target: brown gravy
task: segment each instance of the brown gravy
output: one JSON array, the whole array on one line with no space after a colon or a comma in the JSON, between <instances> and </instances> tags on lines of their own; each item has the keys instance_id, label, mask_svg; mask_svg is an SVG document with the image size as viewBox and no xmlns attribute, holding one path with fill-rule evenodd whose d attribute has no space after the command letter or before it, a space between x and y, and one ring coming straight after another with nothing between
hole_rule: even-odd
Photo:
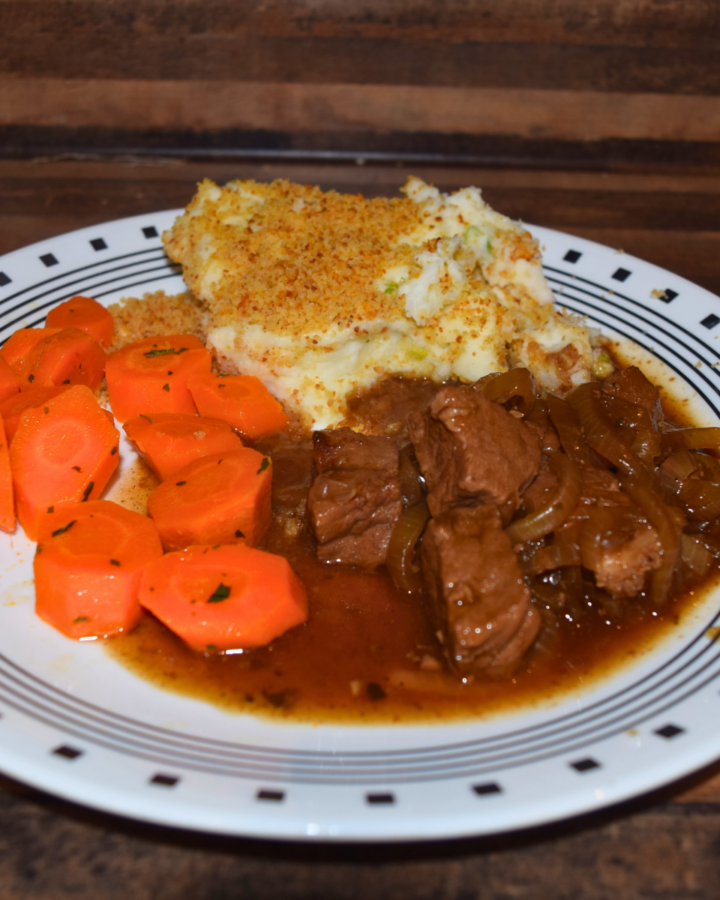
<instances>
[{"instance_id":1,"label":"brown gravy","mask_svg":"<svg viewBox=\"0 0 720 900\"><path fill-rule=\"evenodd\" d=\"M518 708L543 705L640 657L677 623L698 598L694 591L675 599L664 610L653 610L641 598L583 609L555 609L549 612L552 627L547 627L513 679L499 683L476 681L465 684L439 671L437 642L429 627L420 599L399 594L384 569L370 574L345 566L318 563L312 541L304 527L297 486L309 458L307 445L297 445L300 471L293 472L292 453L285 438L264 441L258 448L276 457L275 476L276 516L262 548L286 556L307 587L310 600L310 619L264 648L231 655L197 654L148 614L132 634L106 642L110 656L159 687L217 705L225 710L297 721L362 723L447 721L507 713ZM400 433L402 417L415 406L425 404L434 387L428 383L395 379L351 404L350 425L373 422L375 430ZM132 467L120 503L139 505L154 483L138 474L140 463Z\"/></svg>"}]
</instances>

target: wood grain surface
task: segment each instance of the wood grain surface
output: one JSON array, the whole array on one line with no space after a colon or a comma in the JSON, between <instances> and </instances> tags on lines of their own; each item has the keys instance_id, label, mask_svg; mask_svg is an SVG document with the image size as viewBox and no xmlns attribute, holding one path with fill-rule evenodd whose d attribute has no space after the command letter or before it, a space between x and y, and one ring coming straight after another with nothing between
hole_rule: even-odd
<instances>
[{"instance_id":1,"label":"wood grain surface","mask_svg":"<svg viewBox=\"0 0 720 900\"><path fill-rule=\"evenodd\" d=\"M717 899L720 870L720 762L682 781L602 813L508 835L412 845L313 845L227 838L147 825L84 809L0 776L0 899L5 900L109 900L226 900L239 896L253 900L301 900L319 898L397 900L544 900ZM720 294L720 179L704 174L617 174L526 169L424 167L412 171L445 189L477 183L491 203L512 216L587 237L636 253ZM47 159L0 161L0 253L75 228L124 216L185 205L198 179L207 176L221 182L237 177L288 178L368 195L394 194L410 171L401 166L215 162L188 163L177 160L110 159L98 160Z\"/></svg>"},{"instance_id":2,"label":"wood grain surface","mask_svg":"<svg viewBox=\"0 0 720 900\"><path fill-rule=\"evenodd\" d=\"M488 158L487 137L495 139L495 155L556 158L543 147L550 142L575 142L582 150L565 149L565 158L579 161L595 141L619 141L629 145L624 154L665 163L682 160L682 151L669 153L664 144L683 145L694 159L709 145L716 164L720 156L720 4L708 0L597 0L592 5L566 0L517 0L509 5L482 0L359 0L351 5L339 0L122 0L0 0L0 137L14 149L39 146L47 127L56 129L51 140L84 149L95 140L127 148L150 148L153 130L166 131L166 144L197 148L199 134L213 135L215 144L226 150L260 143L286 153L299 149L293 135L315 135L314 150L363 152L374 148L402 155L421 150ZM603 160L602 148L591 156L595 165Z\"/></svg>"}]
</instances>

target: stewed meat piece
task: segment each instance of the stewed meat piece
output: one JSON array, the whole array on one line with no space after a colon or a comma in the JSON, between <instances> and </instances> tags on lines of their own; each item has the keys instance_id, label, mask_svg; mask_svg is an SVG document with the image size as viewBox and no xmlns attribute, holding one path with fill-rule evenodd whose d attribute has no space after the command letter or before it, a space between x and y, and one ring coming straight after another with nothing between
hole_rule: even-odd
<instances>
[{"instance_id":1,"label":"stewed meat piece","mask_svg":"<svg viewBox=\"0 0 720 900\"><path fill-rule=\"evenodd\" d=\"M396 444L388 437L361 435L347 428L313 433L314 456L318 474L309 492L308 509L311 526L318 543L317 556L324 561L351 564L371 570L384 563L390 538L402 510L402 500L399 475L399 454Z\"/></svg>"},{"instance_id":2,"label":"stewed meat piece","mask_svg":"<svg viewBox=\"0 0 720 900\"><path fill-rule=\"evenodd\" d=\"M583 566L594 573L597 585L616 597L633 597L643 589L647 573L659 568L662 561L662 549L657 531L632 507L597 506L591 512L582 529L581 546Z\"/></svg>"},{"instance_id":3,"label":"stewed meat piece","mask_svg":"<svg viewBox=\"0 0 720 900\"><path fill-rule=\"evenodd\" d=\"M451 508L430 520L422 540L421 553L422 568L435 628L442 634L443 644L449 664L461 674L479 672L494 678L503 678L513 673L537 635L540 624L540 614L532 603L530 593L523 579L509 538L502 528L498 510L489 506Z\"/></svg>"},{"instance_id":4,"label":"stewed meat piece","mask_svg":"<svg viewBox=\"0 0 720 900\"><path fill-rule=\"evenodd\" d=\"M650 415L654 427L658 428L662 427L664 420L660 397L659 389L649 381L638 367L632 366L617 372L604 381L602 387L603 392L609 395L643 407Z\"/></svg>"},{"instance_id":5,"label":"stewed meat piece","mask_svg":"<svg viewBox=\"0 0 720 900\"><path fill-rule=\"evenodd\" d=\"M421 470L427 482L429 510L434 517L452 506L483 503L501 506L508 503L517 508L521 492L537 474L541 457L540 440L523 422L470 386L446 385L436 395L425 410L408 417L409 432Z\"/></svg>"}]
</instances>

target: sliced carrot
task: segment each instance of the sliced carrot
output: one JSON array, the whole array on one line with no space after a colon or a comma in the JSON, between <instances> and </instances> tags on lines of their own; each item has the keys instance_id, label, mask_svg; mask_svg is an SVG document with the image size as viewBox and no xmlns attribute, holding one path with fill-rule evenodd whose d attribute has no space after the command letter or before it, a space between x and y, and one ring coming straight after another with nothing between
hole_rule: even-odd
<instances>
[{"instance_id":1,"label":"sliced carrot","mask_svg":"<svg viewBox=\"0 0 720 900\"><path fill-rule=\"evenodd\" d=\"M46 405L47 401L67 391L69 387L63 385L56 387L33 387L12 396L0 403L0 414L4 420L8 442L12 442L17 427L24 412L29 409Z\"/></svg>"},{"instance_id":2,"label":"sliced carrot","mask_svg":"<svg viewBox=\"0 0 720 900\"><path fill-rule=\"evenodd\" d=\"M74 639L112 635L129 631L136 625L142 613L138 600L139 585L143 568L163 554L157 530L150 519L110 501L100 501L67 503L50 513L42 515L39 520L38 545L34 563L37 614L46 622Z\"/></svg>"},{"instance_id":3,"label":"sliced carrot","mask_svg":"<svg viewBox=\"0 0 720 900\"><path fill-rule=\"evenodd\" d=\"M197 460L181 469L155 489L148 499L148 512L157 524L164 547L170 551L196 544L222 544L245 543L252 547L260 542L270 524L272 469L271 459L250 448L242 448L231 453L215 454Z\"/></svg>"},{"instance_id":4,"label":"sliced carrot","mask_svg":"<svg viewBox=\"0 0 720 900\"><path fill-rule=\"evenodd\" d=\"M18 519L29 537L34 540L37 533L39 517L50 508L66 502L95 499L99 496L118 464L118 431L110 423L88 387L78 385L67 389L55 397L48 399L44 406L30 408L23 413L10 446L10 456Z\"/></svg>"},{"instance_id":5,"label":"sliced carrot","mask_svg":"<svg viewBox=\"0 0 720 900\"><path fill-rule=\"evenodd\" d=\"M0 357L0 402L1 402L12 396L16 395L21 390L21 380L14 370L10 366L4 358Z\"/></svg>"},{"instance_id":6,"label":"sliced carrot","mask_svg":"<svg viewBox=\"0 0 720 900\"><path fill-rule=\"evenodd\" d=\"M78 328L66 328L44 338L35 344L16 368L24 387L45 386L68 384L82 384L94 391L100 387L104 374L106 354L92 336Z\"/></svg>"},{"instance_id":7,"label":"sliced carrot","mask_svg":"<svg viewBox=\"0 0 720 900\"><path fill-rule=\"evenodd\" d=\"M139 595L140 603L195 650L229 650L265 645L294 626L306 621L308 605L305 588L284 557L240 545L196 546L183 551L170 553L150 563L143 572Z\"/></svg>"},{"instance_id":8,"label":"sliced carrot","mask_svg":"<svg viewBox=\"0 0 720 900\"><path fill-rule=\"evenodd\" d=\"M288 423L288 418L279 402L272 396L260 380L253 376L219 376L208 372L192 376L187 383L201 416L218 419L227 422L241 434L253 439L285 427Z\"/></svg>"},{"instance_id":9,"label":"sliced carrot","mask_svg":"<svg viewBox=\"0 0 720 900\"><path fill-rule=\"evenodd\" d=\"M7 532L14 532L16 525L14 502L14 495L9 454L9 447L2 418L0 416L0 529Z\"/></svg>"},{"instance_id":10,"label":"sliced carrot","mask_svg":"<svg viewBox=\"0 0 720 900\"><path fill-rule=\"evenodd\" d=\"M45 324L49 327L65 328L72 327L77 328L89 334L103 347L109 347L112 342L114 333L114 319L107 309L93 299L83 296L76 296L54 308L47 315Z\"/></svg>"},{"instance_id":11,"label":"sliced carrot","mask_svg":"<svg viewBox=\"0 0 720 900\"><path fill-rule=\"evenodd\" d=\"M106 377L111 406L118 421L123 422L142 414L151 415L160 412L195 414L197 410L187 386L188 378L193 374L211 371L211 355L196 337L189 335L172 335L159 337L152 337L127 345L107 358Z\"/></svg>"},{"instance_id":12,"label":"sliced carrot","mask_svg":"<svg viewBox=\"0 0 720 900\"><path fill-rule=\"evenodd\" d=\"M15 331L0 349L0 356L9 364L12 369L16 370L30 351L38 342L60 330L55 328L26 328Z\"/></svg>"},{"instance_id":13,"label":"sliced carrot","mask_svg":"<svg viewBox=\"0 0 720 900\"><path fill-rule=\"evenodd\" d=\"M124 424L124 430L144 460L161 480L165 480L191 462L207 455L232 452L242 448L242 443L230 426L223 422L179 413L156 413L151 416L144 415L131 419Z\"/></svg>"}]
</instances>

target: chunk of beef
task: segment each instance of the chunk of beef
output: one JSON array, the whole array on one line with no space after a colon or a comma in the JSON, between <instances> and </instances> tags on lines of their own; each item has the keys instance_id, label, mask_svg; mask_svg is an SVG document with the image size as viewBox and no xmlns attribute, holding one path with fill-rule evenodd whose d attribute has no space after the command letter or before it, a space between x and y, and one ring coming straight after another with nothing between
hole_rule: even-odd
<instances>
[{"instance_id":1,"label":"chunk of beef","mask_svg":"<svg viewBox=\"0 0 720 900\"><path fill-rule=\"evenodd\" d=\"M524 654L536 638L540 624L540 614L532 603L530 593L523 580L510 540L502 529L498 510L488 506L453 508L430 520L421 544L421 563L435 628L442 633L444 648L450 665L461 674L480 672L495 678L507 677L517 668Z\"/></svg>"},{"instance_id":2,"label":"chunk of beef","mask_svg":"<svg viewBox=\"0 0 720 900\"><path fill-rule=\"evenodd\" d=\"M424 408L442 386L428 379L404 379L399 376L391 376L381 380L371 387L348 399L346 420L350 427L356 428L367 434L385 434L401 438L409 415Z\"/></svg>"},{"instance_id":3,"label":"chunk of beef","mask_svg":"<svg viewBox=\"0 0 720 900\"><path fill-rule=\"evenodd\" d=\"M630 508L605 506L593 510L584 526L581 540L582 564L594 573L596 584L616 597L633 597L643 589L646 574L658 568L662 560L662 550L657 531Z\"/></svg>"},{"instance_id":4,"label":"chunk of beef","mask_svg":"<svg viewBox=\"0 0 720 900\"><path fill-rule=\"evenodd\" d=\"M648 380L638 367L632 366L617 372L604 381L602 387L603 392L609 395L642 407L650 414L652 423L655 428L661 428L664 422L664 417L660 399L659 389Z\"/></svg>"},{"instance_id":5,"label":"chunk of beef","mask_svg":"<svg viewBox=\"0 0 720 900\"><path fill-rule=\"evenodd\" d=\"M345 563L372 569L384 563L390 538L402 510L402 501L399 477L399 456L397 446L387 437L361 435L347 428L314 433L314 456L318 474L308 494L308 510L313 531L318 542L318 556L322 561Z\"/></svg>"},{"instance_id":6,"label":"chunk of beef","mask_svg":"<svg viewBox=\"0 0 720 900\"><path fill-rule=\"evenodd\" d=\"M539 439L525 424L469 386L446 385L436 395L425 410L408 417L408 427L418 461L429 491L428 504L433 516L456 505L486 503L501 506L509 504L517 508L520 493L537 473L541 455Z\"/></svg>"}]
</instances>

